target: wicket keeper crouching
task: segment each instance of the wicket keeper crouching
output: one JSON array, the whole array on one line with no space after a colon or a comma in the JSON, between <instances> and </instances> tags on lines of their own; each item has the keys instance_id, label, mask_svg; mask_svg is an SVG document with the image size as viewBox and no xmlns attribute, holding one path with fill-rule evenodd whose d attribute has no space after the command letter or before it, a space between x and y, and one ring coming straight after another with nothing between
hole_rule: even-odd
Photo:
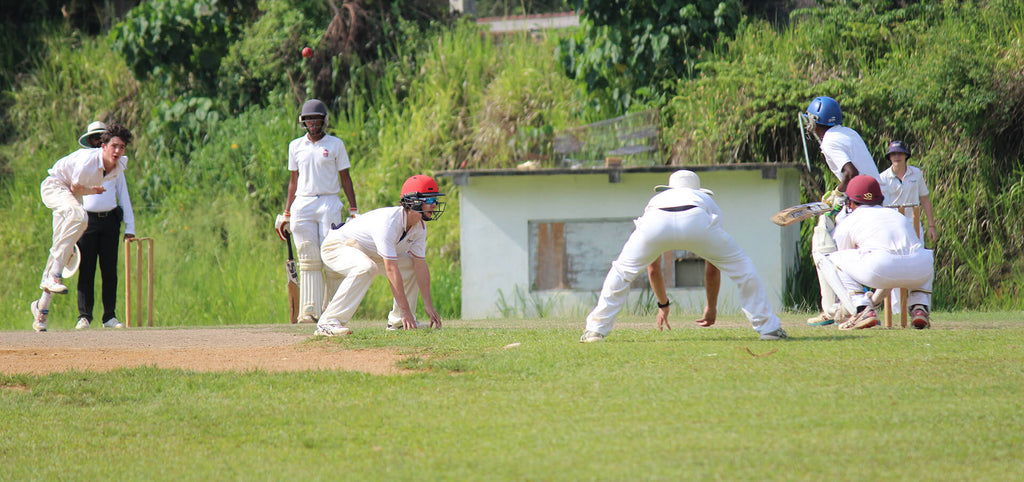
<instances>
[{"instance_id":1,"label":"wicket keeper crouching","mask_svg":"<svg viewBox=\"0 0 1024 482\"><path fill-rule=\"evenodd\" d=\"M441 318L433 306L430 290L430 276L425 257L427 231L425 222L437 219L443 212L444 203L438 202L440 194L436 181L426 175L417 175L409 178L402 187L400 206L375 209L353 219L328 234L321 248L321 257L328 272L343 279L325 309L317 324L316 336L337 336L352 333L347 325L377 275L385 275L388 279L394 300L387 324L387 330L415 329L420 326L414 317L418 295L422 295L425 310L430 319L430 327L441 328Z\"/></svg>"},{"instance_id":2,"label":"wicket keeper crouching","mask_svg":"<svg viewBox=\"0 0 1024 482\"><path fill-rule=\"evenodd\" d=\"M913 327L922 329L930 326L929 305L934 273L932 251L924 248L921 240L916 234L910 220L897 211L881 206L884 199L878 182L872 176L860 175L850 181L847 191L846 209L849 214L833 233L838 250L823 257L819 265L822 274L839 298L845 310L853 315L838 327L842 330L870 328L878 324L877 309L872 299L865 294L865 287L885 289L908 288Z\"/></svg>"}]
</instances>

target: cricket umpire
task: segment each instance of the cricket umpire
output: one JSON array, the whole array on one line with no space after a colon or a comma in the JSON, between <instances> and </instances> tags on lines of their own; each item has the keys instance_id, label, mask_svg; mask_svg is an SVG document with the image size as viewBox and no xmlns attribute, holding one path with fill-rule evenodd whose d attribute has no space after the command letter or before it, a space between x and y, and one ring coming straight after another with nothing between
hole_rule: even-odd
<instances>
[{"instance_id":1,"label":"cricket umpire","mask_svg":"<svg viewBox=\"0 0 1024 482\"><path fill-rule=\"evenodd\" d=\"M82 203L87 213L88 223L85 231L77 243L81 258L77 291L79 316L75 329L88 329L93 319L95 273L98 259L102 282L103 326L109 328L121 328L125 326L115 318L118 281L118 259L121 224L125 225L124 239L135 238L135 226L134 215L124 173L116 179L104 181L104 193L83 196ZM108 127L102 122L97 121L89 124L87 132L79 138L79 144L86 149L99 148L100 137ZM123 156L120 163L127 164L127 157Z\"/></svg>"}]
</instances>

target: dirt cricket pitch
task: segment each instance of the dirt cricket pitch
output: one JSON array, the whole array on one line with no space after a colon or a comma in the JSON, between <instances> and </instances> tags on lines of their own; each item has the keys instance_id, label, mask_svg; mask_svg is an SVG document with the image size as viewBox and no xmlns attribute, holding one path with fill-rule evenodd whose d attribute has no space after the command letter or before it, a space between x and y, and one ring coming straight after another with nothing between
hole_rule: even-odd
<instances>
[{"instance_id":1,"label":"dirt cricket pitch","mask_svg":"<svg viewBox=\"0 0 1024 482\"><path fill-rule=\"evenodd\" d=\"M355 371L386 375L403 373L397 364L404 357L395 350L383 349L346 349L329 341L308 342L314 329L313 325L275 326L252 325L210 328L159 329L155 328L57 330L44 333L25 331L0 333L0 374L45 374L72 370L91 371L107 371L123 368L151 366L199 371L234 371L261 370L277 372L326 369Z\"/></svg>"}]
</instances>

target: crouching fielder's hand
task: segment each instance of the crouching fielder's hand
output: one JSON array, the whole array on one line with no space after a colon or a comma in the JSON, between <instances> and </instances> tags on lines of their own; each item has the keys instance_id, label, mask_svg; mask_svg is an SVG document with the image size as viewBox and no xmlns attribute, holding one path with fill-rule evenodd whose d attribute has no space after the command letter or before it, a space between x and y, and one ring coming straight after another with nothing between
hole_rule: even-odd
<instances>
[{"instance_id":1,"label":"crouching fielder's hand","mask_svg":"<svg viewBox=\"0 0 1024 482\"><path fill-rule=\"evenodd\" d=\"M657 326L659 331L663 331L665 327L671 331L671 327L668 321L669 309L669 305L664 307L659 307L657 314Z\"/></svg>"},{"instance_id":2,"label":"crouching fielder's hand","mask_svg":"<svg viewBox=\"0 0 1024 482\"><path fill-rule=\"evenodd\" d=\"M277 215L275 222L275 230L280 238L282 240L286 240L286 233L290 232L290 215L287 211L285 213Z\"/></svg>"},{"instance_id":3,"label":"crouching fielder's hand","mask_svg":"<svg viewBox=\"0 0 1024 482\"><path fill-rule=\"evenodd\" d=\"M711 326L715 324L717 315L716 308L710 306L706 306L704 312L704 317L696 321L697 324L702 327L707 327Z\"/></svg>"},{"instance_id":4,"label":"crouching fielder's hand","mask_svg":"<svg viewBox=\"0 0 1024 482\"><path fill-rule=\"evenodd\" d=\"M440 315L432 308L427 308L426 311L430 319L430 327L433 328L438 328L438 329L442 327L442 321Z\"/></svg>"}]
</instances>

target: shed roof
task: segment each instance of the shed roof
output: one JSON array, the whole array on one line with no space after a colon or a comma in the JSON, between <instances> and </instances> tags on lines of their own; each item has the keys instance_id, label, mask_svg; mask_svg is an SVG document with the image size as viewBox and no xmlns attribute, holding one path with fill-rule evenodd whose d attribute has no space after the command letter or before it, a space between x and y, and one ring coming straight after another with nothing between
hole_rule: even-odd
<instances>
[{"instance_id":1,"label":"shed roof","mask_svg":"<svg viewBox=\"0 0 1024 482\"><path fill-rule=\"evenodd\" d=\"M497 169L465 169L437 171L436 176L451 177L455 185L469 185L469 177L498 176L533 176L566 175L574 174L583 175L607 174L610 183L618 183L622 173L670 173L681 169L685 169L697 172L722 171L727 170L741 171L760 170L763 179L776 179L778 169L789 169L806 170L802 163L743 163L736 164L695 165L674 166L644 166L589 168L578 169L568 168L550 168L528 169L513 168Z\"/></svg>"}]
</instances>

